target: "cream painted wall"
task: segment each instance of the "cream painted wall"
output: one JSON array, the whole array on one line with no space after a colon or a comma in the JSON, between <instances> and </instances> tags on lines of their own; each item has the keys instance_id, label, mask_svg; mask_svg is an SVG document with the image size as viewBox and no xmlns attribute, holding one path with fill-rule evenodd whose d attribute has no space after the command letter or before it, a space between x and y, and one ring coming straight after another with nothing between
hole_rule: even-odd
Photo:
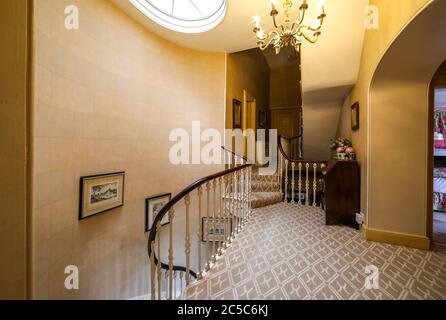
<instances>
[{"instance_id":1,"label":"cream painted wall","mask_svg":"<svg viewBox=\"0 0 446 320\"><path fill-rule=\"evenodd\" d=\"M200 120L204 128L210 127L223 130L225 74L225 57L223 53L207 53L181 48L152 34L123 13L110 2L103 0L37 0L36 5L36 23L35 154L34 216L35 228L35 299L125 299L148 293L149 273L147 253L147 234L144 234L144 198L166 192L176 193L197 178L216 171L215 167L195 166L181 167L170 165L168 158L169 147L173 144L168 142L169 132L176 127L190 130L192 120ZM125 207L78 222L79 180L80 176L126 170ZM64 29L64 7L71 3L80 8L80 29L71 31ZM64 270L67 265L77 265L80 270L80 291L67 291L64 287Z\"/></svg>"},{"instance_id":2,"label":"cream painted wall","mask_svg":"<svg viewBox=\"0 0 446 320\"><path fill-rule=\"evenodd\" d=\"M257 128L258 126L258 110L268 111L269 107L269 97L270 71L266 60L262 52L258 48L235 53L227 55L227 71L226 116L226 128L232 128L233 120L232 108L233 98L243 102L243 90L247 90L256 100L257 106Z\"/></svg>"},{"instance_id":3,"label":"cream painted wall","mask_svg":"<svg viewBox=\"0 0 446 320\"><path fill-rule=\"evenodd\" d=\"M446 57L446 44L444 37L446 30L446 1L435 1L421 12L404 30L386 53L375 72L370 91L369 117L369 166L370 170L369 183L369 228L393 231L420 236L429 236L427 223L432 212L432 193L428 194L432 187L432 166L433 162L432 149L432 131L428 128L433 119L428 101L430 92L429 87L435 73ZM414 43L418 48L416 52L412 50Z\"/></svg>"},{"instance_id":4,"label":"cream painted wall","mask_svg":"<svg viewBox=\"0 0 446 320\"><path fill-rule=\"evenodd\" d=\"M344 109L349 108L354 102L360 102L360 130L351 133L351 137L361 165L361 210L367 213L368 187L368 173L367 144L369 102L368 98L371 81L379 62L392 42L403 28L414 16L417 12L427 4L431 0L371 0L370 4L378 7L380 15L380 22L378 30L366 30L358 80L351 94L351 102L344 105ZM349 116L341 118L341 122L338 128L344 128L350 124L350 114L344 110L341 114Z\"/></svg>"},{"instance_id":5,"label":"cream painted wall","mask_svg":"<svg viewBox=\"0 0 446 320\"><path fill-rule=\"evenodd\" d=\"M24 0L17 1L0 1L0 98L0 207L0 300L9 299L25 299L27 295L27 253L28 249L27 238L27 225L28 195L27 191L28 173L28 148L28 84L27 64L28 54L28 1Z\"/></svg>"},{"instance_id":6,"label":"cream painted wall","mask_svg":"<svg viewBox=\"0 0 446 320\"><path fill-rule=\"evenodd\" d=\"M319 101L312 103L308 103L303 106L304 133L304 147L303 151L304 155L304 159L318 161L327 161L331 156L330 145L336 134L337 126L340 115L340 103L331 101Z\"/></svg>"}]
</instances>

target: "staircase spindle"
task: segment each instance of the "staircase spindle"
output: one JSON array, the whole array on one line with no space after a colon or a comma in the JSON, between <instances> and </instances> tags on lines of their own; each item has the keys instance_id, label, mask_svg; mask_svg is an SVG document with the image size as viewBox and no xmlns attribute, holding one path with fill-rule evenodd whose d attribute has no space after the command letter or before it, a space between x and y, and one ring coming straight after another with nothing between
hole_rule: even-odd
<instances>
[{"instance_id":1,"label":"staircase spindle","mask_svg":"<svg viewBox=\"0 0 446 320\"><path fill-rule=\"evenodd\" d=\"M238 232L240 233L243 227L243 194L244 190L243 185L243 178L244 180L243 170L240 171L239 186L239 216L238 227L239 225Z\"/></svg>"},{"instance_id":2,"label":"staircase spindle","mask_svg":"<svg viewBox=\"0 0 446 320\"><path fill-rule=\"evenodd\" d=\"M309 172L310 164L308 163L306 163L306 206L308 206L310 205L309 192L309 188L310 184L309 179Z\"/></svg>"},{"instance_id":3,"label":"staircase spindle","mask_svg":"<svg viewBox=\"0 0 446 320\"><path fill-rule=\"evenodd\" d=\"M210 218L210 199L211 185L209 181L206 186L206 191L207 211L206 232L206 265L205 270L207 273L210 269Z\"/></svg>"},{"instance_id":4,"label":"staircase spindle","mask_svg":"<svg viewBox=\"0 0 446 320\"><path fill-rule=\"evenodd\" d=\"M186 231L185 244L186 265L186 285L188 286L190 283L190 255L191 251L190 234L190 225L189 227L190 221L189 222L190 216L190 206L191 202L190 195L186 195L185 197L186 215L186 221L185 225L186 228L185 233Z\"/></svg>"},{"instance_id":5,"label":"staircase spindle","mask_svg":"<svg viewBox=\"0 0 446 320\"><path fill-rule=\"evenodd\" d=\"M161 222L160 220L157 224L156 228L157 232L157 251L158 263L157 267L158 279L158 300L162 300L162 274L161 255Z\"/></svg>"},{"instance_id":6,"label":"staircase spindle","mask_svg":"<svg viewBox=\"0 0 446 320\"><path fill-rule=\"evenodd\" d=\"M155 271L156 273L155 266L155 252L154 254L155 247L155 243L153 240L150 245L151 247L150 261L151 271L150 273L151 277L151 300L155 300L156 298L155 293L156 289L155 280Z\"/></svg>"},{"instance_id":7,"label":"staircase spindle","mask_svg":"<svg viewBox=\"0 0 446 320\"><path fill-rule=\"evenodd\" d=\"M279 171L279 178L280 182L279 180L280 188L280 193L283 193L283 185L282 187L283 180L283 156L281 155L278 157L280 158Z\"/></svg>"},{"instance_id":8,"label":"staircase spindle","mask_svg":"<svg viewBox=\"0 0 446 320\"><path fill-rule=\"evenodd\" d=\"M220 176L219 181L219 189L220 193L219 200L219 229L220 233L224 229L223 204L224 189L223 188L224 182L224 178ZM224 235L219 234L219 240L218 244L219 244L218 252L218 256L221 256L223 252L223 247ZM222 237L221 241L220 237Z\"/></svg>"},{"instance_id":9,"label":"staircase spindle","mask_svg":"<svg viewBox=\"0 0 446 320\"><path fill-rule=\"evenodd\" d=\"M300 161L298 165L299 173L298 187L299 195L298 204L301 205L302 205L302 167L303 167L301 162Z\"/></svg>"},{"instance_id":10,"label":"staircase spindle","mask_svg":"<svg viewBox=\"0 0 446 320\"><path fill-rule=\"evenodd\" d=\"M289 202L288 201L288 160L285 160L285 192L284 190L285 194L285 203Z\"/></svg>"},{"instance_id":11,"label":"staircase spindle","mask_svg":"<svg viewBox=\"0 0 446 320\"><path fill-rule=\"evenodd\" d=\"M213 231L212 236L213 234L212 249L212 256L211 260L213 264L214 263L216 262L216 243L215 239L216 235L216 214L217 216L216 207L216 192L217 182L215 179L212 184L213 192L213 200L212 209L213 207L212 214L212 225Z\"/></svg>"},{"instance_id":12,"label":"staircase spindle","mask_svg":"<svg viewBox=\"0 0 446 320\"><path fill-rule=\"evenodd\" d=\"M252 212L251 208L252 190L252 167L250 167L248 168L249 172L248 191L248 202L249 216L251 216Z\"/></svg>"},{"instance_id":13,"label":"staircase spindle","mask_svg":"<svg viewBox=\"0 0 446 320\"><path fill-rule=\"evenodd\" d=\"M202 279L202 244L203 233L202 226L202 195L203 191L201 186L197 188L198 196L198 214L197 241L197 245L198 243L197 250L198 264L198 268L197 279L200 280Z\"/></svg>"},{"instance_id":14,"label":"staircase spindle","mask_svg":"<svg viewBox=\"0 0 446 320\"><path fill-rule=\"evenodd\" d=\"M315 162L313 165L314 174L313 187L313 207L316 207L317 205L316 201L317 183L317 165Z\"/></svg>"},{"instance_id":15,"label":"staircase spindle","mask_svg":"<svg viewBox=\"0 0 446 320\"><path fill-rule=\"evenodd\" d=\"M295 162L293 162L292 165L292 180L291 184L292 192L292 198L291 203L295 204Z\"/></svg>"},{"instance_id":16,"label":"staircase spindle","mask_svg":"<svg viewBox=\"0 0 446 320\"><path fill-rule=\"evenodd\" d=\"M237 181L237 175L238 174L234 173L233 181L232 198L232 220L233 218L232 225L232 239L235 239L236 221L236 205Z\"/></svg>"},{"instance_id":17,"label":"staircase spindle","mask_svg":"<svg viewBox=\"0 0 446 320\"><path fill-rule=\"evenodd\" d=\"M231 227L230 222L231 224L230 213L230 204L231 206L230 197L230 191L231 181L230 177L226 175L224 178L225 180L225 201L224 206L226 223L225 232L225 248L226 250L229 246L230 242L230 233Z\"/></svg>"},{"instance_id":18,"label":"staircase spindle","mask_svg":"<svg viewBox=\"0 0 446 320\"><path fill-rule=\"evenodd\" d=\"M168 258L169 262L169 300L172 300L173 296L173 271L174 263L173 265L174 260L173 239L173 227L175 212L173 208L169 211L169 254Z\"/></svg>"}]
</instances>

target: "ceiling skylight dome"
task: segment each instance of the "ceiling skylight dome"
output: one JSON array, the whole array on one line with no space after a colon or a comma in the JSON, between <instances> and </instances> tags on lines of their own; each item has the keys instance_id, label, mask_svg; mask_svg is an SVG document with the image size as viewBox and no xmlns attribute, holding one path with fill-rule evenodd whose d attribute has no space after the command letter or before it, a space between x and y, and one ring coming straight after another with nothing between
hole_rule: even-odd
<instances>
[{"instance_id":1,"label":"ceiling skylight dome","mask_svg":"<svg viewBox=\"0 0 446 320\"><path fill-rule=\"evenodd\" d=\"M226 0L129 0L135 7L154 22L168 29L179 32L186 33L199 33L212 30L220 24L226 16L227 6Z\"/></svg>"}]
</instances>

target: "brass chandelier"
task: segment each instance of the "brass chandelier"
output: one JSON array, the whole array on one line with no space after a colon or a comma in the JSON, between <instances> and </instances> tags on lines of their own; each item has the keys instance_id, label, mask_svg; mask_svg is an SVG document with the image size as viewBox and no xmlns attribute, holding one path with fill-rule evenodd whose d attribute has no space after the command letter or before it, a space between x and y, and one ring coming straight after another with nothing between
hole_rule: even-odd
<instances>
[{"instance_id":1,"label":"brass chandelier","mask_svg":"<svg viewBox=\"0 0 446 320\"><path fill-rule=\"evenodd\" d=\"M300 0L302 2L299 8L297 21L291 21L291 14L294 3L293 0L284 0L283 6L285 18L285 23L279 25L277 22L277 17L279 12L276 8L278 0L272 0L270 1L272 8L270 14L273 20L275 29L269 32L265 32L261 27L261 20L259 16L254 17L255 25L254 32L256 36L258 44L261 50L265 50L272 45L278 55L283 47L293 46L298 53L300 49L303 39L315 44L321 34L321 30L325 16L324 0L319 0L319 14L317 18L311 25L305 24L306 13L309 7L307 0Z\"/></svg>"}]
</instances>

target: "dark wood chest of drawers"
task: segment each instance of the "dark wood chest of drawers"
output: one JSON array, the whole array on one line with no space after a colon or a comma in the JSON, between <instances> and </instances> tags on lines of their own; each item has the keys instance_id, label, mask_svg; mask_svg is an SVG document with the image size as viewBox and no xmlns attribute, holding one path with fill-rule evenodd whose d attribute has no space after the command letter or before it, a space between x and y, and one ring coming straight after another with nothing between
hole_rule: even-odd
<instances>
[{"instance_id":1,"label":"dark wood chest of drawers","mask_svg":"<svg viewBox=\"0 0 446 320\"><path fill-rule=\"evenodd\" d=\"M358 161L345 161L331 160L328 164L327 171L325 178L325 198L326 220L326 224L331 225L340 224L349 226L358 229L359 227L356 221L356 213L360 213L360 173Z\"/></svg>"}]
</instances>

